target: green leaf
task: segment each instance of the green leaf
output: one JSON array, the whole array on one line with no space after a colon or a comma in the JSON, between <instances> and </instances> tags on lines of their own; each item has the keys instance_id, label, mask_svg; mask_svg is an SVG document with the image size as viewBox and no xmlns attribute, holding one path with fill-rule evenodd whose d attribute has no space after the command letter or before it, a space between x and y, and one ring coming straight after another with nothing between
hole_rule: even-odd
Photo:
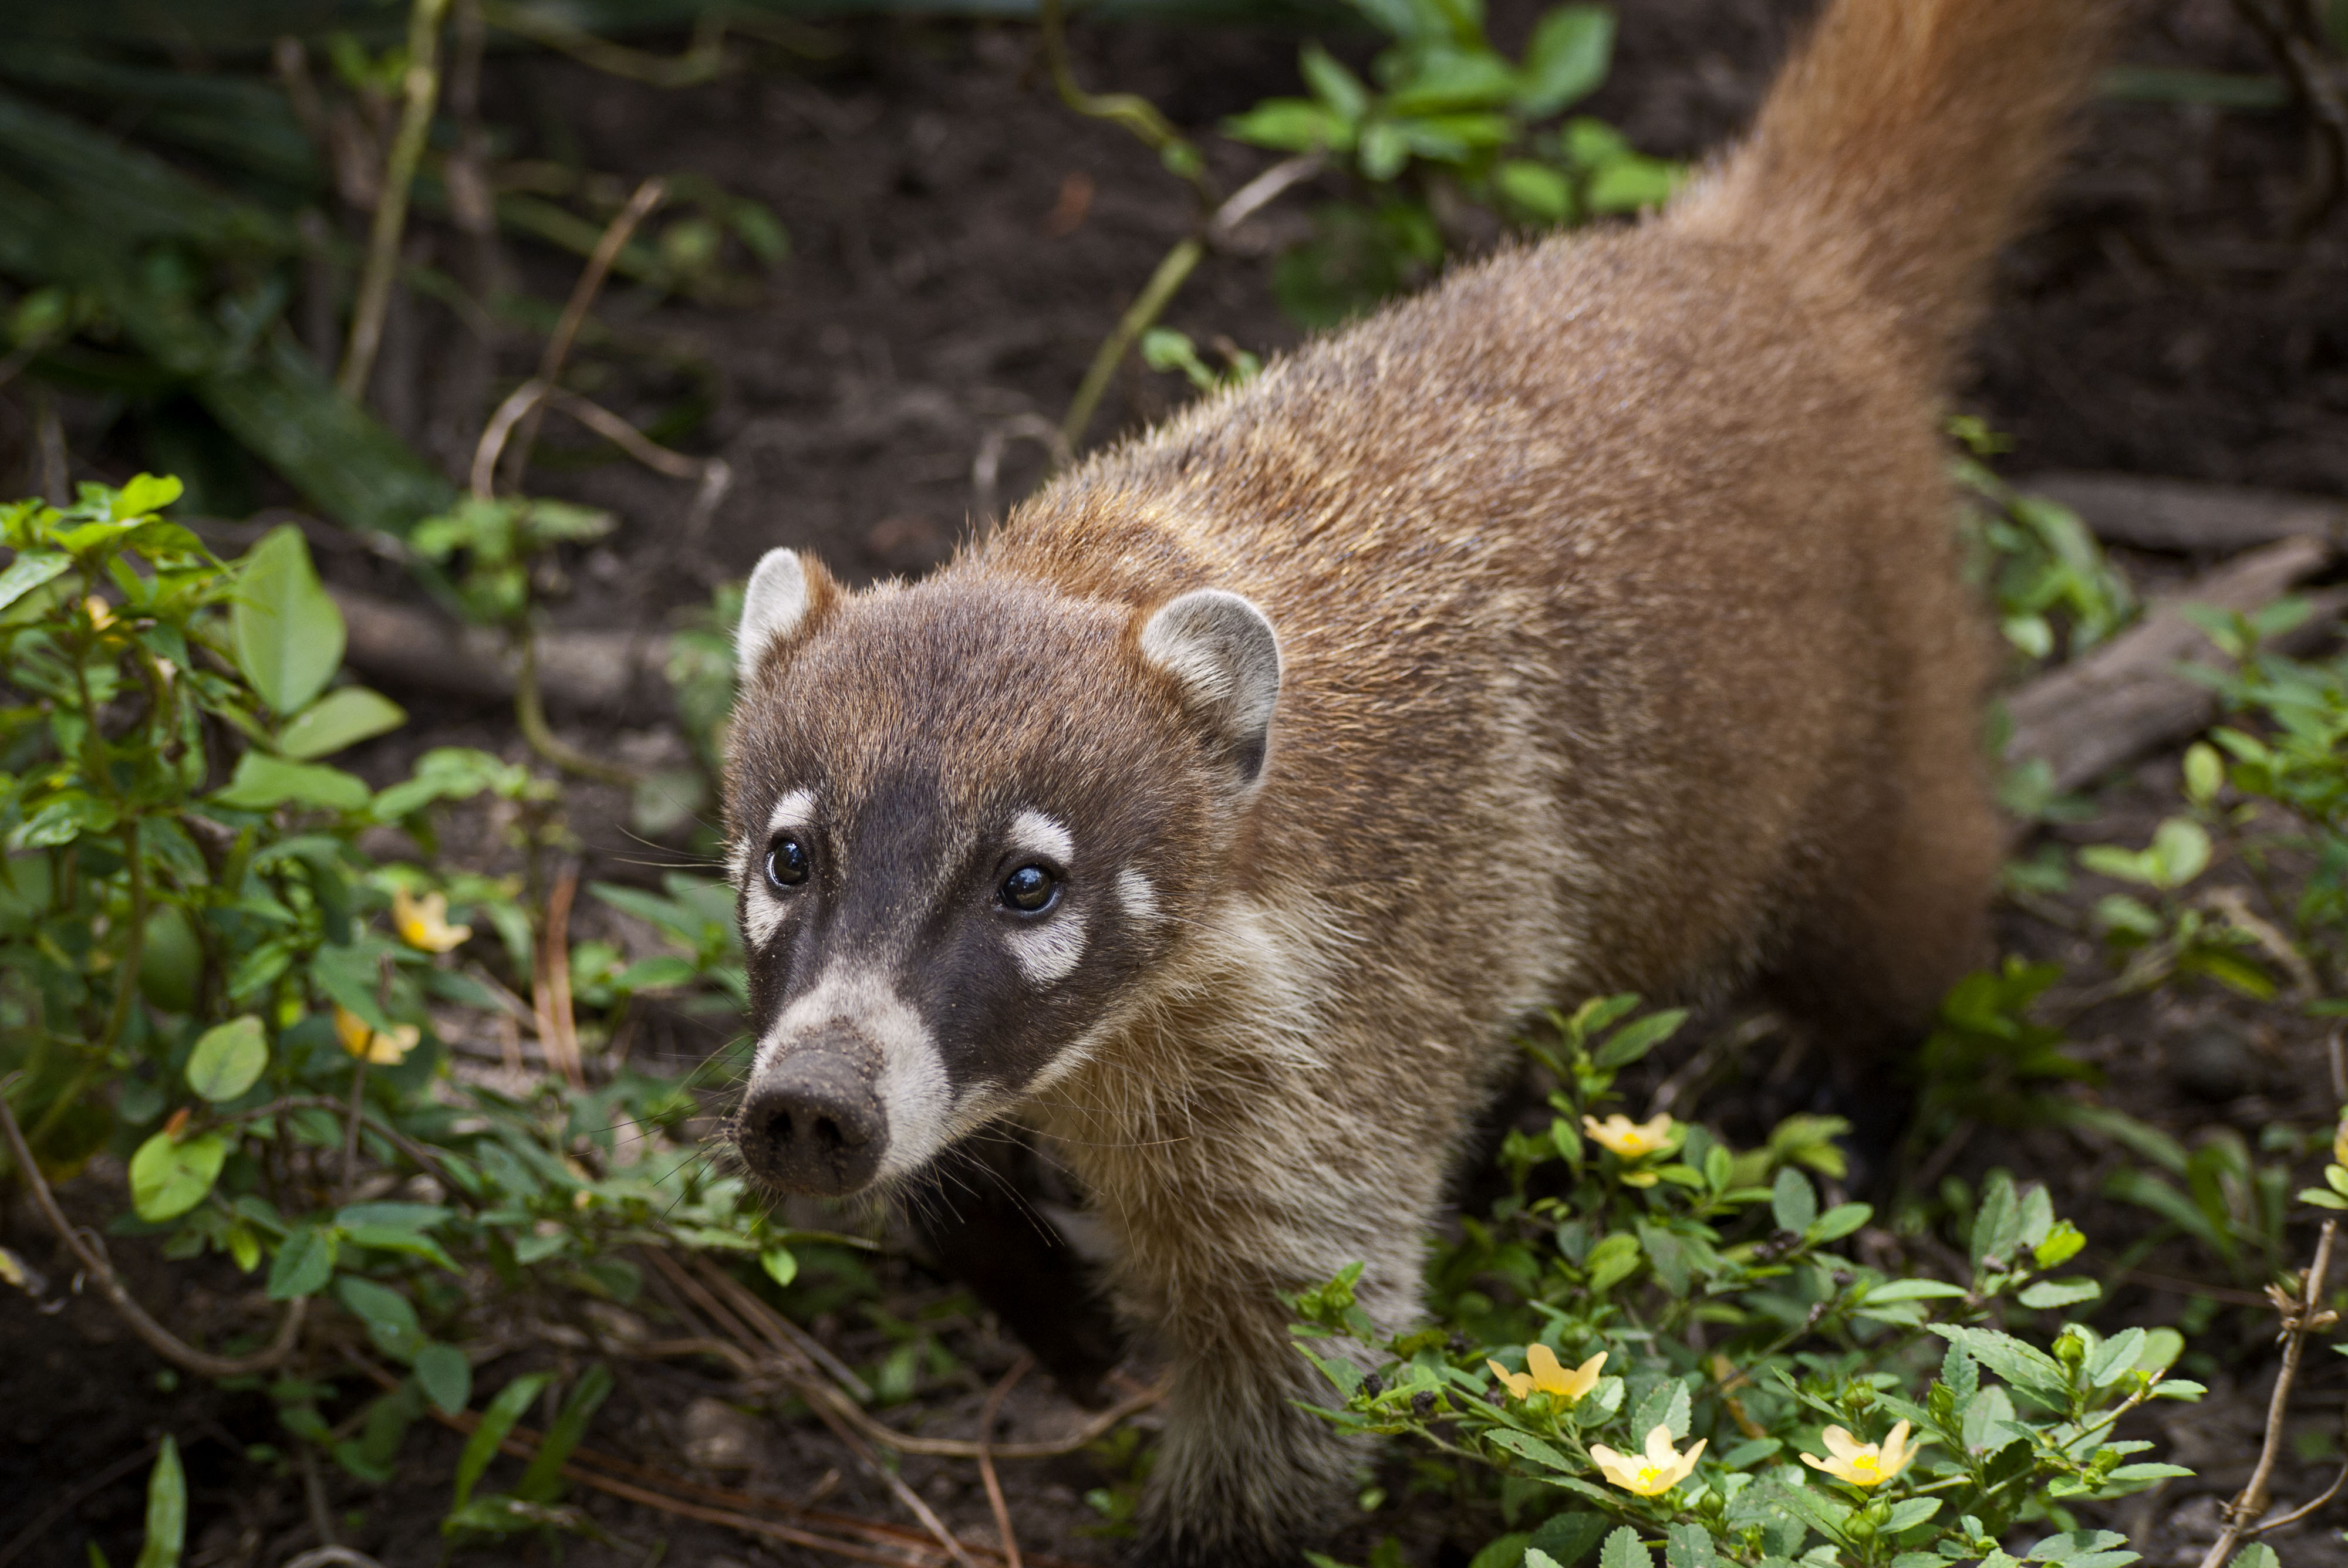
<instances>
[{"instance_id":1,"label":"green leaf","mask_svg":"<svg viewBox=\"0 0 2348 1568\"><path fill-rule=\"evenodd\" d=\"M145 1524L145 1539L134 1568L179 1568L184 1545L187 1503L184 1476L174 1438L165 1435L149 1479Z\"/></svg>"},{"instance_id":2,"label":"green leaf","mask_svg":"<svg viewBox=\"0 0 2348 1568\"><path fill-rule=\"evenodd\" d=\"M1538 1547L1528 1546L1524 1549L1521 1560L1524 1568L1567 1568L1560 1561Z\"/></svg>"},{"instance_id":3,"label":"green leaf","mask_svg":"<svg viewBox=\"0 0 2348 1568\"><path fill-rule=\"evenodd\" d=\"M2067 1405L2067 1381L2062 1367L2048 1355L2003 1331L1944 1324L1931 1324L1930 1330L1964 1348L1974 1359L2006 1380L2013 1387L2058 1409Z\"/></svg>"},{"instance_id":4,"label":"green leaf","mask_svg":"<svg viewBox=\"0 0 2348 1568\"><path fill-rule=\"evenodd\" d=\"M331 692L294 717L277 735L277 750L285 756L299 760L315 759L398 727L407 721L405 710L369 688L351 686Z\"/></svg>"},{"instance_id":5,"label":"green leaf","mask_svg":"<svg viewBox=\"0 0 2348 1568\"><path fill-rule=\"evenodd\" d=\"M1712 1536L1702 1523L1686 1522L1671 1525L1666 1532L1665 1562L1668 1568L1710 1568L1717 1562Z\"/></svg>"},{"instance_id":6,"label":"green leaf","mask_svg":"<svg viewBox=\"0 0 2348 1568\"><path fill-rule=\"evenodd\" d=\"M1859 1203L1838 1204L1826 1212L1804 1230L1803 1238L1806 1245L1818 1245L1837 1240L1856 1231L1868 1222L1873 1212L1871 1205Z\"/></svg>"},{"instance_id":7,"label":"green leaf","mask_svg":"<svg viewBox=\"0 0 2348 1568\"><path fill-rule=\"evenodd\" d=\"M778 1286L788 1286L798 1273L796 1256L787 1248L774 1245L760 1252L761 1267Z\"/></svg>"},{"instance_id":8,"label":"green leaf","mask_svg":"<svg viewBox=\"0 0 2348 1568\"><path fill-rule=\"evenodd\" d=\"M1652 1552L1641 1542L1637 1531L1625 1525L1615 1530L1605 1540L1599 1561L1599 1568L1654 1568Z\"/></svg>"},{"instance_id":9,"label":"green leaf","mask_svg":"<svg viewBox=\"0 0 2348 1568\"><path fill-rule=\"evenodd\" d=\"M1488 1543L1477 1553L1468 1568L1519 1568L1527 1560L1526 1553L1530 1539L1529 1534L1520 1532L1503 1536Z\"/></svg>"},{"instance_id":10,"label":"green leaf","mask_svg":"<svg viewBox=\"0 0 2348 1568\"><path fill-rule=\"evenodd\" d=\"M2101 1293L2101 1286L2094 1280L2083 1277L2073 1277L2065 1279L2039 1281L2019 1292L2018 1299L2022 1305L2035 1309L2048 1309L2065 1307L2096 1298Z\"/></svg>"},{"instance_id":11,"label":"green leaf","mask_svg":"<svg viewBox=\"0 0 2348 1568\"><path fill-rule=\"evenodd\" d=\"M1564 109L1601 86L1609 71L1615 34L1615 18L1610 7L1586 5L1566 5L1550 11L1537 26L1526 52L1515 107L1529 118L1540 119Z\"/></svg>"},{"instance_id":12,"label":"green leaf","mask_svg":"<svg viewBox=\"0 0 2348 1568\"><path fill-rule=\"evenodd\" d=\"M70 557L63 552L22 551L5 570L0 570L0 609L5 609L31 590L53 579L69 569L72 563Z\"/></svg>"},{"instance_id":13,"label":"green leaf","mask_svg":"<svg viewBox=\"0 0 2348 1568\"><path fill-rule=\"evenodd\" d=\"M461 1269L436 1240L419 1231L403 1226L363 1224L344 1227L344 1240L355 1245L421 1257L451 1273L460 1273Z\"/></svg>"},{"instance_id":14,"label":"green leaf","mask_svg":"<svg viewBox=\"0 0 2348 1568\"><path fill-rule=\"evenodd\" d=\"M272 709L282 715L294 714L320 692L341 662L345 636L342 616L318 580L300 529L287 524L271 531L241 560L231 626L238 667Z\"/></svg>"},{"instance_id":15,"label":"green leaf","mask_svg":"<svg viewBox=\"0 0 2348 1568\"><path fill-rule=\"evenodd\" d=\"M1910 1279L1886 1282L1868 1290L1860 1302L1866 1307L1913 1300L1961 1297L1966 1294L1963 1288L1946 1282L1928 1279Z\"/></svg>"},{"instance_id":16,"label":"green leaf","mask_svg":"<svg viewBox=\"0 0 2348 1568\"><path fill-rule=\"evenodd\" d=\"M1879 1528L1879 1533L1895 1536L1933 1517L1941 1505L1938 1499L1928 1497L1910 1497L1896 1504L1888 1519Z\"/></svg>"},{"instance_id":17,"label":"green leaf","mask_svg":"<svg viewBox=\"0 0 2348 1568\"><path fill-rule=\"evenodd\" d=\"M419 1386L435 1405L444 1412L452 1416L463 1410L469 1400L471 1376L470 1364L460 1348L442 1342L427 1342L417 1351L412 1367Z\"/></svg>"},{"instance_id":18,"label":"green leaf","mask_svg":"<svg viewBox=\"0 0 2348 1568\"><path fill-rule=\"evenodd\" d=\"M129 1172L134 1207L140 1217L152 1222L172 1218L190 1211L210 1191L226 1158L229 1143L218 1134L206 1134L176 1143L170 1133L158 1132L140 1144L130 1162Z\"/></svg>"},{"instance_id":19,"label":"green leaf","mask_svg":"<svg viewBox=\"0 0 2348 1568\"><path fill-rule=\"evenodd\" d=\"M286 1300L313 1295L324 1286L331 1276L338 1251L337 1238L331 1229L310 1225L297 1225L288 1235L273 1258L266 1293L271 1300Z\"/></svg>"},{"instance_id":20,"label":"green leaf","mask_svg":"<svg viewBox=\"0 0 2348 1568\"><path fill-rule=\"evenodd\" d=\"M1506 1427L1495 1427L1485 1433L1486 1438L1498 1446L1550 1469L1570 1473L1576 1467L1558 1450L1539 1438Z\"/></svg>"},{"instance_id":21,"label":"green leaf","mask_svg":"<svg viewBox=\"0 0 2348 1568\"><path fill-rule=\"evenodd\" d=\"M1571 183L1562 173L1547 164L1530 159L1509 159L1500 164L1496 173L1497 184L1508 200L1542 221L1556 222L1572 215L1574 201Z\"/></svg>"},{"instance_id":22,"label":"green leaf","mask_svg":"<svg viewBox=\"0 0 2348 1568\"><path fill-rule=\"evenodd\" d=\"M454 1509L461 1510L470 1501L474 1488L499 1450L499 1446L551 1378L549 1373L532 1373L516 1378L500 1390L486 1410L462 1452L455 1475Z\"/></svg>"},{"instance_id":23,"label":"green leaf","mask_svg":"<svg viewBox=\"0 0 2348 1568\"><path fill-rule=\"evenodd\" d=\"M247 752L240 758L230 784L212 797L214 803L242 810L263 810L288 803L337 811L355 811L366 807L374 794L357 776L330 767L285 760L257 752Z\"/></svg>"},{"instance_id":24,"label":"green leaf","mask_svg":"<svg viewBox=\"0 0 2348 1568\"><path fill-rule=\"evenodd\" d=\"M1615 1070L1637 1061L1675 1032L1687 1017L1685 1009L1670 1009L1633 1021L1613 1034L1593 1056L1598 1067Z\"/></svg>"},{"instance_id":25,"label":"green leaf","mask_svg":"<svg viewBox=\"0 0 2348 1568\"><path fill-rule=\"evenodd\" d=\"M336 1281L336 1296L363 1322L373 1343L383 1354L404 1363L410 1362L426 1343L413 1305L401 1294L366 1278L346 1275Z\"/></svg>"},{"instance_id":26,"label":"green leaf","mask_svg":"<svg viewBox=\"0 0 2348 1568\"><path fill-rule=\"evenodd\" d=\"M2188 818L2166 819L2156 831L2150 849L2157 884L2165 888L2175 888L2195 880L2209 865L2212 847L2205 829Z\"/></svg>"},{"instance_id":27,"label":"green leaf","mask_svg":"<svg viewBox=\"0 0 2348 1568\"><path fill-rule=\"evenodd\" d=\"M269 1054L263 1022L256 1015L247 1014L207 1030L198 1039L184 1072L190 1086L205 1100L219 1102L235 1100L252 1088L267 1066Z\"/></svg>"},{"instance_id":28,"label":"green leaf","mask_svg":"<svg viewBox=\"0 0 2348 1568\"><path fill-rule=\"evenodd\" d=\"M552 1501L560 1483L560 1469L584 1434L588 1422L613 1388L613 1375L602 1362L591 1364L572 1390L513 1494L534 1503Z\"/></svg>"},{"instance_id":29,"label":"green leaf","mask_svg":"<svg viewBox=\"0 0 2348 1568\"><path fill-rule=\"evenodd\" d=\"M1568 1512L1553 1516L1535 1529L1526 1559L1527 1568L1539 1568L1534 1563L1534 1553L1543 1553L1557 1568L1570 1568L1597 1547L1607 1532L1608 1521L1601 1515Z\"/></svg>"},{"instance_id":30,"label":"green leaf","mask_svg":"<svg viewBox=\"0 0 2348 1568\"><path fill-rule=\"evenodd\" d=\"M1798 1171L1789 1167L1779 1171L1772 1187L1772 1212L1775 1222L1779 1229L1798 1234L1805 1231L1818 1216L1817 1195L1811 1183Z\"/></svg>"}]
</instances>

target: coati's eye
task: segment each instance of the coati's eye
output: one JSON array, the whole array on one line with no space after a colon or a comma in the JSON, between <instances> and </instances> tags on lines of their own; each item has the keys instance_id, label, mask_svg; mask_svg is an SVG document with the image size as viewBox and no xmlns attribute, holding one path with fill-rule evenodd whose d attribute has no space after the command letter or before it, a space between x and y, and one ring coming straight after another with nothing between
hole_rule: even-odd
<instances>
[{"instance_id":1,"label":"coati's eye","mask_svg":"<svg viewBox=\"0 0 2348 1568\"><path fill-rule=\"evenodd\" d=\"M770 845L765 863L765 872L769 883L778 889L795 888L807 882L809 873L809 856L804 845L797 837L787 835L776 838Z\"/></svg>"},{"instance_id":2,"label":"coati's eye","mask_svg":"<svg viewBox=\"0 0 2348 1568\"><path fill-rule=\"evenodd\" d=\"M1041 913L1056 901L1059 884L1051 873L1039 865L1024 865L1011 872L1001 886L998 897L1004 907L1025 914Z\"/></svg>"}]
</instances>

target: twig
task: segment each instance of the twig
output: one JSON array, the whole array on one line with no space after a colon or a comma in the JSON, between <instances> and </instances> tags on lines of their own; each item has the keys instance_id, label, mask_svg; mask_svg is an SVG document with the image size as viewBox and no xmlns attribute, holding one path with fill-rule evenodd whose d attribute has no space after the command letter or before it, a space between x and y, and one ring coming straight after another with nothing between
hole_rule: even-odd
<instances>
[{"instance_id":1,"label":"twig","mask_svg":"<svg viewBox=\"0 0 2348 1568\"><path fill-rule=\"evenodd\" d=\"M1195 236L1181 241L1165 256L1145 287L1097 352L1064 417L1060 429L1061 442L1072 450L1079 444L1115 372L1134 342L1152 325L1205 254L1204 241Z\"/></svg>"},{"instance_id":2,"label":"twig","mask_svg":"<svg viewBox=\"0 0 2348 1568\"><path fill-rule=\"evenodd\" d=\"M249 1376L272 1369L286 1359L295 1345L307 1306L304 1297L291 1301L274 1336L265 1348L246 1357L219 1357L189 1345L150 1317L129 1293L101 1250L83 1237L63 1213L34 1158L5 1096L6 1084L0 1082L0 1132L5 1132L10 1153L45 1219L97 1283L117 1312L138 1337L160 1355L191 1373L216 1379Z\"/></svg>"},{"instance_id":3,"label":"twig","mask_svg":"<svg viewBox=\"0 0 2348 1568\"><path fill-rule=\"evenodd\" d=\"M152 1460L160 1445L151 1442L144 1448L131 1452L69 1489L0 1549L0 1568L6 1568L31 1544L42 1538L50 1526L88 1498Z\"/></svg>"},{"instance_id":4,"label":"twig","mask_svg":"<svg viewBox=\"0 0 2348 1568\"><path fill-rule=\"evenodd\" d=\"M2282 1321L2283 1358L2271 1396L2260 1453L2250 1477L2224 1510L2224 1528L2201 1561L2200 1568L2223 1568L2240 1544L2285 1522L2281 1519L2260 1525L2259 1516L2268 1504L2271 1481L2283 1447L2290 1397L2309 1335L2332 1324L2336 1316L2322 1307L2324 1287L2338 1226L2338 1221L2327 1218L2322 1225L2314 1258L2305 1273L2296 1300L2277 1286L2269 1289ZM2348 1103L2348 1055L2343 1054L2343 1031L2335 1030L2327 1043L2335 1099Z\"/></svg>"},{"instance_id":5,"label":"twig","mask_svg":"<svg viewBox=\"0 0 2348 1568\"><path fill-rule=\"evenodd\" d=\"M1010 1390L1034 1365L1033 1356L1024 1352L990 1394L981 1413L978 1463L1007 1568L1024 1568L1010 1515L990 1449L994 1425L1002 1406Z\"/></svg>"},{"instance_id":6,"label":"twig","mask_svg":"<svg viewBox=\"0 0 2348 1568\"><path fill-rule=\"evenodd\" d=\"M357 293L346 350L337 378L337 390L355 402L363 397L381 342L385 316L399 267L401 241L410 190L430 127L438 88L437 60L439 27L449 0L412 0L402 118L386 162L385 184L374 213L368 252Z\"/></svg>"},{"instance_id":7,"label":"twig","mask_svg":"<svg viewBox=\"0 0 2348 1568\"><path fill-rule=\"evenodd\" d=\"M368 1062L363 1054L356 1060L347 1113L342 1167L343 1201L346 1204L354 1200L356 1184L360 1134L365 1107L364 1095Z\"/></svg>"},{"instance_id":8,"label":"twig","mask_svg":"<svg viewBox=\"0 0 2348 1568\"><path fill-rule=\"evenodd\" d=\"M283 1568L383 1568L377 1560L349 1548L338 1545L325 1545L302 1553L284 1563Z\"/></svg>"},{"instance_id":9,"label":"twig","mask_svg":"<svg viewBox=\"0 0 2348 1568\"><path fill-rule=\"evenodd\" d=\"M657 176L644 179L603 232L581 275L542 354L535 380L551 389L558 384L559 375L576 336L620 252L641 224L666 195L666 182ZM509 456L503 487L510 493L519 488L536 438L541 411L533 405Z\"/></svg>"},{"instance_id":10,"label":"twig","mask_svg":"<svg viewBox=\"0 0 2348 1568\"><path fill-rule=\"evenodd\" d=\"M1014 415L988 427L973 459L971 478L979 528L991 529L997 523L997 493L1002 458L1014 440L1032 440L1046 447L1049 471L1056 472L1071 462L1072 453L1059 427L1039 415L1030 412Z\"/></svg>"},{"instance_id":11,"label":"twig","mask_svg":"<svg viewBox=\"0 0 2348 1568\"><path fill-rule=\"evenodd\" d=\"M1063 0L1040 0L1039 17L1043 50L1055 89L1066 107L1085 117L1112 120L1122 125L1159 156L1168 168L1190 182L1206 203L1214 204L1219 196L1198 151L1147 98L1131 93L1088 94L1076 82L1067 49Z\"/></svg>"},{"instance_id":12,"label":"twig","mask_svg":"<svg viewBox=\"0 0 2348 1568\"><path fill-rule=\"evenodd\" d=\"M1097 352L1062 422L1061 443L1073 452L1079 444L1117 367L1133 343L1155 323L1205 254L1209 245L1227 239L1242 222L1287 190L1317 173L1323 165L1318 154L1289 159L1261 174L1213 211L1195 234L1178 243L1162 261L1145 287ZM1055 9L1051 0L1045 0L1046 15Z\"/></svg>"},{"instance_id":13,"label":"twig","mask_svg":"<svg viewBox=\"0 0 2348 1568\"><path fill-rule=\"evenodd\" d=\"M516 718L524 739L535 752L564 770L605 783L632 787L638 776L631 770L601 762L573 748L554 734L546 718L538 679L538 633L535 626L526 623L519 633L520 661L515 678Z\"/></svg>"},{"instance_id":14,"label":"twig","mask_svg":"<svg viewBox=\"0 0 2348 1568\"><path fill-rule=\"evenodd\" d=\"M577 1043L569 975L568 921L579 878L575 868L565 868L549 896L533 986L533 1008L541 1050L574 1090L583 1088L584 1082Z\"/></svg>"},{"instance_id":15,"label":"twig","mask_svg":"<svg viewBox=\"0 0 2348 1568\"><path fill-rule=\"evenodd\" d=\"M571 56L598 71L665 89L711 81L725 72L730 63L722 49L730 18L722 8L704 12L696 23L689 47L677 56L662 56L611 42L535 10L501 4L485 4L484 15L491 25Z\"/></svg>"}]
</instances>

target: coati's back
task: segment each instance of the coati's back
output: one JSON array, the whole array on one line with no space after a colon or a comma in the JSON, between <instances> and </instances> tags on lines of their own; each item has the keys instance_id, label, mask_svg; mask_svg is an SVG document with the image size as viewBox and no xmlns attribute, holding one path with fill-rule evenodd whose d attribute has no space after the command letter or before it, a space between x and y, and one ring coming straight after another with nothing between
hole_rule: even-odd
<instances>
[{"instance_id":1,"label":"coati's back","mask_svg":"<svg viewBox=\"0 0 2348 1568\"><path fill-rule=\"evenodd\" d=\"M1138 607L1203 583L1251 597L1278 628L1285 664L1271 783L1259 804L1250 875L1321 884L1346 915L1394 931L1363 958L1488 971L1496 917L1540 948L1522 960L1549 979L1653 989L1745 973L1822 917L1853 876L1913 876L1978 892L1995 856L1977 743L1988 643L1958 579L1939 414L1953 348L1982 309L1987 266L2063 145L2057 128L2098 53L2106 8L2091 0L1845 0L1782 77L1750 139L1655 222L1511 250L1300 353L1052 486L962 570L1034 577ZM1869 938L1891 1011L1910 1010L1974 953L1980 898L1952 897L1890 942Z\"/></svg>"},{"instance_id":2,"label":"coati's back","mask_svg":"<svg viewBox=\"0 0 2348 1568\"><path fill-rule=\"evenodd\" d=\"M1157 1559L1220 1567L1289 1560L1354 1458L1312 1417L1281 1297L1361 1261L1360 1302L1391 1327L1416 1312L1421 1234L1516 1023L1538 1006L1609 989L1681 994L1758 979L1846 1064L1880 1060L1975 956L1996 844L1977 740L1987 641L1959 583L1937 415L1943 382L1993 253L2042 178L2104 28L2100 0L1835 0L1741 149L1654 221L1511 251L1271 366L1260 378L1060 478L988 541L927 581L851 595L792 551L770 551L747 589L728 801L759 1050L735 1134L751 1171L781 1188L840 1194L911 1177L952 1142L998 1116L1022 1116L1052 1137L1113 1239L1118 1301L1174 1360L1177 1378L1143 1523Z\"/></svg>"}]
</instances>

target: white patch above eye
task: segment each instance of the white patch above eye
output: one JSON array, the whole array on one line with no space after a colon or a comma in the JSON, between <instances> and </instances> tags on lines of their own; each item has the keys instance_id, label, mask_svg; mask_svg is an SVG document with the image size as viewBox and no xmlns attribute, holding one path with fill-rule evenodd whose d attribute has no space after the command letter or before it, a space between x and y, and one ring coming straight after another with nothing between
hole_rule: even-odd
<instances>
[{"instance_id":1,"label":"white patch above eye","mask_svg":"<svg viewBox=\"0 0 2348 1568\"><path fill-rule=\"evenodd\" d=\"M801 789L788 792L778 800L769 815L767 831L769 836L788 827L803 827L808 825L813 815L814 801L810 791Z\"/></svg>"},{"instance_id":2,"label":"white patch above eye","mask_svg":"<svg viewBox=\"0 0 2348 1568\"><path fill-rule=\"evenodd\" d=\"M1086 942L1086 932L1080 917L1071 916L1006 928L1004 937L1024 977L1035 988L1051 986L1073 973L1081 960Z\"/></svg>"},{"instance_id":3,"label":"white patch above eye","mask_svg":"<svg viewBox=\"0 0 2348 1568\"><path fill-rule=\"evenodd\" d=\"M1154 924L1159 916L1159 903L1153 885L1145 875L1129 867L1118 869L1113 880L1114 890L1129 920L1138 925Z\"/></svg>"},{"instance_id":4,"label":"white patch above eye","mask_svg":"<svg viewBox=\"0 0 2348 1568\"><path fill-rule=\"evenodd\" d=\"M1010 842L1018 850L1053 862L1064 869L1074 862L1073 837L1066 825L1048 815L1031 809L1022 809L1012 818L1008 834Z\"/></svg>"}]
</instances>

